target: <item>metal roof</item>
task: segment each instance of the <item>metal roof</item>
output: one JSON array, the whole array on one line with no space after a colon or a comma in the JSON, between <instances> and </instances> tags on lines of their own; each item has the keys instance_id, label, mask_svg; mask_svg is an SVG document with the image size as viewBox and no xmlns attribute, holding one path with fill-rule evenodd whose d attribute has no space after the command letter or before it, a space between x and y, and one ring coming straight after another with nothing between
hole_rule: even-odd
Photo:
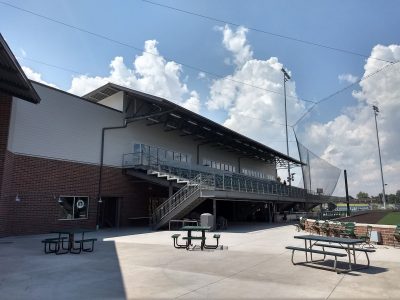
<instances>
[{"instance_id":1,"label":"metal roof","mask_svg":"<svg viewBox=\"0 0 400 300\"><path fill-rule=\"evenodd\" d=\"M38 103L41 101L39 96L26 76L12 52L1 34L0 35L0 93L3 93L20 98L33 103Z\"/></svg>"},{"instance_id":2,"label":"metal roof","mask_svg":"<svg viewBox=\"0 0 400 300\"><path fill-rule=\"evenodd\" d=\"M191 136L201 144L205 144L231 152L235 152L239 154L243 157L259 160L269 163L275 163L279 166L285 166L289 163L292 165L303 165L300 161L275 150L263 144L234 131L165 99L117 85L112 83L108 83L82 97L96 103L120 91L126 91L127 99L140 100L155 106L160 110L155 117L153 116L146 118L146 115L141 115L127 116L129 121L129 118L144 117L148 121L147 126L158 125L163 125L165 131L170 131L177 130L181 132L180 136Z\"/></svg>"}]
</instances>

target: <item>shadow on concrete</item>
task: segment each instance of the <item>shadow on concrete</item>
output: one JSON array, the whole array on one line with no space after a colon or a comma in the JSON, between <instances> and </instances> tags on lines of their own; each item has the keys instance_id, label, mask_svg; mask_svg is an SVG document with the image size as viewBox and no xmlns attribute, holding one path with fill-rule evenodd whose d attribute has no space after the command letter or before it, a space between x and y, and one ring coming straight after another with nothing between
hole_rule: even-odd
<instances>
[{"instance_id":1,"label":"shadow on concrete","mask_svg":"<svg viewBox=\"0 0 400 300\"><path fill-rule=\"evenodd\" d=\"M42 244L35 238L19 238L12 243L0 247L0 263L1 267L0 278L0 286L1 294L8 299L125 299L126 296L119 259L115 243L98 241L95 245L94 252L89 253L57 255L44 253Z\"/></svg>"},{"instance_id":2,"label":"shadow on concrete","mask_svg":"<svg viewBox=\"0 0 400 300\"><path fill-rule=\"evenodd\" d=\"M386 268L378 267L370 265L368 268L363 268L367 265L361 264L353 264L351 268L355 271L345 272L342 273L351 276L360 276L362 275L358 273L373 274L377 274L386 272L389 270ZM297 264L303 266L330 271L334 272L333 265L334 267L334 260L330 259L325 259L327 260L310 263L305 262L299 263ZM340 270L347 270L349 266L348 262L341 261L337 261L337 269Z\"/></svg>"}]
</instances>

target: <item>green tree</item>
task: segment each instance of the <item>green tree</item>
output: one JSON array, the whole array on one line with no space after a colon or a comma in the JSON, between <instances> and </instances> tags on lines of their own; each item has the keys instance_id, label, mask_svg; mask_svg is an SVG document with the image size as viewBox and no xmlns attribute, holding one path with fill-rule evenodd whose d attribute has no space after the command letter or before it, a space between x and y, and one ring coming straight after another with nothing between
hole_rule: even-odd
<instances>
[{"instance_id":1,"label":"green tree","mask_svg":"<svg viewBox=\"0 0 400 300\"><path fill-rule=\"evenodd\" d=\"M392 204L396 203L396 195L394 194L389 194L387 197L387 202Z\"/></svg>"},{"instance_id":2,"label":"green tree","mask_svg":"<svg viewBox=\"0 0 400 300\"><path fill-rule=\"evenodd\" d=\"M368 193L360 191L357 195L357 199L361 199L370 197L369 196Z\"/></svg>"}]
</instances>

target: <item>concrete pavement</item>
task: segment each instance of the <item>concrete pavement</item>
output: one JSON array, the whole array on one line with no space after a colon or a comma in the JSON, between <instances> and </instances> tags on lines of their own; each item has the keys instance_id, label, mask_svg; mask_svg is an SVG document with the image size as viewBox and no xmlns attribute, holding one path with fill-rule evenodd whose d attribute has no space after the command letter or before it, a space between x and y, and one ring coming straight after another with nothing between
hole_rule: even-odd
<instances>
[{"instance_id":1,"label":"concrete pavement","mask_svg":"<svg viewBox=\"0 0 400 300\"><path fill-rule=\"evenodd\" d=\"M267 224L251 224L245 225L231 226L229 230L221 232L221 242L226 250L189 251L173 248L171 236L173 232L165 231L151 232L146 229L107 230L96 232L90 235L98 238L94 252L77 255L69 254L64 255L44 254L40 240L47 236L11 237L0 239L0 299L169 299L173 298L192 299L202 299L206 298L225 299L309 298L322 299L400 298L400 285L397 280L400 276L400 249L378 246L377 252L370 255L371 268L348 274L341 274L299 265L293 266L290 260L291 252L285 249L285 245L302 245L303 241L292 239L296 233L292 225L271 227ZM363 254L359 252L358 263L366 262ZM298 259L304 258L299 252Z\"/></svg>"}]
</instances>

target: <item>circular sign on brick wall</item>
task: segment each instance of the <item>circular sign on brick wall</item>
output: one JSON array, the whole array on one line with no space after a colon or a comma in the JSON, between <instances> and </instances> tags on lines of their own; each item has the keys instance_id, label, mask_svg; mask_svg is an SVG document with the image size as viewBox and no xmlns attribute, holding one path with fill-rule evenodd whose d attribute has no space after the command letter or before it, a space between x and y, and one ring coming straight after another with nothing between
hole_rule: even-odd
<instances>
[{"instance_id":1,"label":"circular sign on brick wall","mask_svg":"<svg viewBox=\"0 0 400 300\"><path fill-rule=\"evenodd\" d=\"M77 201L76 205L78 209L80 209L84 208L85 204L83 200L81 200L81 199Z\"/></svg>"}]
</instances>

